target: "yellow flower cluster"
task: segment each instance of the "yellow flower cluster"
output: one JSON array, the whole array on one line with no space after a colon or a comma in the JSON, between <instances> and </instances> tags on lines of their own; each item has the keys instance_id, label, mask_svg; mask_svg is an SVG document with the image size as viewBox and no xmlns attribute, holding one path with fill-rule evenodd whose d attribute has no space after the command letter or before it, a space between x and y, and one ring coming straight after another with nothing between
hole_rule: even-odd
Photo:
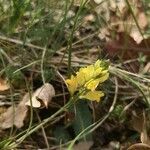
<instances>
[{"instance_id":1,"label":"yellow flower cluster","mask_svg":"<svg viewBox=\"0 0 150 150\"><path fill-rule=\"evenodd\" d=\"M96 101L99 102L101 97L105 95L104 94L102 91L97 91L96 89L98 85L108 79L109 76L108 69L107 69L102 65L103 63L103 61L97 60L95 63L95 64L87 66L88 67L80 68L78 72L76 72L76 76L72 75L71 78L66 80L66 83L69 91L72 96L73 96L76 91L80 92L79 93L79 98L84 98L92 101Z\"/></svg>"}]
</instances>

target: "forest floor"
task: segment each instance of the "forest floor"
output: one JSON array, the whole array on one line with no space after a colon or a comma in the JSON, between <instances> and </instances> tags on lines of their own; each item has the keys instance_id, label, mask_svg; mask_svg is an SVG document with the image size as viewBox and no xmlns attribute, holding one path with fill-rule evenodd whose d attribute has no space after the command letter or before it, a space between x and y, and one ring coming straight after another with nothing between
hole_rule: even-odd
<instances>
[{"instance_id":1,"label":"forest floor","mask_svg":"<svg viewBox=\"0 0 150 150\"><path fill-rule=\"evenodd\" d=\"M149 0L109 0L105 1L101 0L67 0L63 1L45 0L22 0L24 1L14 0L10 1L0 0L0 149L28 149L67 150L115 150L119 149L124 150L150 150L150 65L150 4ZM95 74L99 72L98 80L96 80ZM99 68L103 70L96 70Z\"/></svg>"}]
</instances>

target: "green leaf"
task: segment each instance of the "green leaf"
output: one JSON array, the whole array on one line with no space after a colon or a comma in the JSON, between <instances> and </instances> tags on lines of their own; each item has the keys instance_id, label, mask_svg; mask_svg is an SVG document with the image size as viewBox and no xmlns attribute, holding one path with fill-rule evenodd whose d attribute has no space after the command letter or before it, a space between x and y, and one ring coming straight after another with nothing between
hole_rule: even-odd
<instances>
[{"instance_id":1,"label":"green leaf","mask_svg":"<svg viewBox=\"0 0 150 150\"><path fill-rule=\"evenodd\" d=\"M81 100L77 102L75 106L75 118L72 124L74 131L76 136L86 128L92 124L92 116L90 111L88 105L87 101ZM88 134L85 138L84 136L84 140L90 140L92 139L92 135L90 134ZM73 111L73 108L72 109Z\"/></svg>"}]
</instances>

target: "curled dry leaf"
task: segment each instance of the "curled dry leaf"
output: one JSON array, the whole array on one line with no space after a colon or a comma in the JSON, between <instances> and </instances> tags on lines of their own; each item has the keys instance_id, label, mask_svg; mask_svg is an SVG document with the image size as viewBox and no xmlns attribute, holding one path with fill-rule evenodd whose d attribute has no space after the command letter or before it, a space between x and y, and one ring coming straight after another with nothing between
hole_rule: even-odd
<instances>
[{"instance_id":1,"label":"curled dry leaf","mask_svg":"<svg viewBox=\"0 0 150 150\"><path fill-rule=\"evenodd\" d=\"M127 150L150 150L150 146L146 144L140 143L136 143L138 144L135 144L129 147Z\"/></svg>"},{"instance_id":2,"label":"curled dry leaf","mask_svg":"<svg viewBox=\"0 0 150 150\"><path fill-rule=\"evenodd\" d=\"M10 87L6 80L4 80L0 78L0 91L4 91L9 89Z\"/></svg>"},{"instance_id":3,"label":"curled dry leaf","mask_svg":"<svg viewBox=\"0 0 150 150\"><path fill-rule=\"evenodd\" d=\"M144 145L145 144L150 145L150 138L148 134L146 129L142 132L141 133L141 137L140 135L141 141Z\"/></svg>"},{"instance_id":4,"label":"curled dry leaf","mask_svg":"<svg viewBox=\"0 0 150 150\"><path fill-rule=\"evenodd\" d=\"M7 109L7 111L2 114L1 113L0 120L0 128L2 129L6 129L12 127L14 124L17 128L21 128L24 124L23 121L24 121L27 115L28 108L29 107L25 106L26 101L28 100L29 94L26 94L23 98L21 102L15 107L14 105L14 107L12 106Z\"/></svg>"},{"instance_id":5,"label":"curled dry leaf","mask_svg":"<svg viewBox=\"0 0 150 150\"><path fill-rule=\"evenodd\" d=\"M134 111L132 118L132 125L135 130L140 133L141 137L140 135L141 141L143 143L137 143L129 147L128 150L150 150L150 138L148 133L147 128L149 125L149 120L147 115L147 119L146 116L145 112L141 112L141 113L137 115Z\"/></svg>"},{"instance_id":6,"label":"curled dry leaf","mask_svg":"<svg viewBox=\"0 0 150 150\"><path fill-rule=\"evenodd\" d=\"M47 108L49 103L54 95L55 95L55 91L53 86L51 84L47 83L45 83L45 84L36 90L33 94L31 98L31 101L29 97L28 101L24 104L30 106L37 108L47 107L45 108ZM32 105L31 103L32 101Z\"/></svg>"}]
</instances>

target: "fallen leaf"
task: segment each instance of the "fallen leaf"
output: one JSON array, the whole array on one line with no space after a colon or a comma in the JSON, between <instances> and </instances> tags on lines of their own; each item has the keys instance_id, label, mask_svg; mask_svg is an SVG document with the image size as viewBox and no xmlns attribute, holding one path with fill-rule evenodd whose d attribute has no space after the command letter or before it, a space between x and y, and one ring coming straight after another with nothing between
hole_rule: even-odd
<instances>
[{"instance_id":1,"label":"fallen leaf","mask_svg":"<svg viewBox=\"0 0 150 150\"><path fill-rule=\"evenodd\" d=\"M7 109L7 111L2 114L1 113L0 120L0 128L2 129L6 129L12 127L14 125L18 128L20 128L25 124L23 123L27 115L28 108L29 107L25 106L25 104L29 97L29 94L26 94L23 98L21 102L15 107L16 106L12 106Z\"/></svg>"},{"instance_id":2,"label":"fallen leaf","mask_svg":"<svg viewBox=\"0 0 150 150\"><path fill-rule=\"evenodd\" d=\"M148 25L148 20L144 12L140 12L138 15L138 23L141 29L145 29Z\"/></svg>"},{"instance_id":3,"label":"fallen leaf","mask_svg":"<svg viewBox=\"0 0 150 150\"><path fill-rule=\"evenodd\" d=\"M137 44L140 44L143 39L143 37L140 32L138 28L135 26L133 26L131 32L130 31L130 36L135 40Z\"/></svg>"},{"instance_id":4,"label":"fallen leaf","mask_svg":"<svg viewBox=\"0 0 150 150\"><path fill-rule=\"evenodd\" d=\"M136 131L140 133L141 142L143 143L137 143L133 145L132 145L126 150L150 150L150 138L148 134L147 127L149 126L148 115L146 119L146 115L145 112L143 112L139 114L138 115L134 112L132 116L132 120L131 122L133 127Z\"/></svg>"},{"instance_id":5,"label":"fallen leaf","mask_svg":"<svg viewBox=\"0 0 150 150\"><path fill-rule=\"evenodd\" d=\"M107 23L108 21L109 23L108 27L105 26L99 29L100 33L103 28L107 28L104 30L108 30L108 32L110 32L111 37L109 37L110 39L114 39L114 33L120 34L118 33L123 32L124 32L128 34L132 38L133 38L136 43L139 44L144 40L150 37L146 34L141 35L141 31L144 34L148 26L148 16L146 16L146 12L144 10L144 5L138 1L130 0L130 5L133 6L133 12L136 18L138 25L136 24L134 19L125 0L118 0L120 1L112 0L107 1L97 0L90 0L96 4L96 7L94 7L94 11L98 14L97 15L103 16L103 17ZM108 40L107 34L106 36L105 34L105 38ZM101 40L101 36L99 36L100 38ZM104 38L103 35L102 38ZM136 6L135 4L136 2Z\"/></svg>"},{"instance_id":6,"label":"fallen leaf","mask_svg":"<svg viewBox=\"0 0 150 150\"><path fill-rule=\"evenodd\" d=\"M4 91L9 89L10 87L6 80L4 80L0 78L0 91Z\"/></svg>"},{"instance_id":7,"label":"fallen leaf","mask_svg":"<svg viewBox=\"0 0 150 150\"><path fill-rule=\"evenodd\" d=\"M85 142L81 142L75 145L74 144L73 150L89 150L93 144L93 142L91 141L87 141Z\"/></svg>"},{"instance_id":8,"label":"fallen leaf","mask_svg":"<svg viewBox=\"0 0 150 150\"><path fill-rule=\"evenodd\" d=\"M47 107L45 108L47 108L49 103L54 95L55 95L55 91L53 86L51 84L47 83L45 83L45 84L36 90L33 94L31 99L31 101L29 97L28 101L24 104L30 106L37 108ZM32 105L31 103L32 101Z\"/></svg>"},{"instance_id":9,"label":"fallen leaf","mask_svg":"<svg viewBox=\"0 0 150 150\"><path fill-rule=\"evenodd\" d=\"M150 38L143 40L142 41L140 44L138 44L133 40L134 39L130 37L129 34L128 34L124 32L121 32L119 33L118 34L114 40L111 40L107 42L104 44L104 48L107 54L112 61L114 60L114 57L116 57L124 61L127 60L131 59L138 58L139 54L140 53L144 53L142 54L147 55L148 59L150 58L150 52L149 48L147 48L145 44L146 42L148 46L150 43ZM137 67L141 65L136 64Z\"/></svg>"},{"instance_id":10,"label":"fallen leaf","mask_svg":"<svg viewBox=\"0 0 150 150\"><path fill-rule=\"evenodd\" d=\"M88 15L84 17L84 22L94 22L95 20L95 16L92 14Z\"/></svg>"},{"instance_id":11,"label":"fallen leaf","mask_svg":"<svg viewBox=\"0 0 150 150\"><path fill-rule=\"evenodd\" d=\"M90 149L93 144L93 142L91 141L85 141L87 142L83 141L85 142L79 142L79 143L74 145L72 149L73 150L90 150ZM63 148L60 150L67 150L67 148Z\"/></svg>"},{"instance_id":12,"label":"fallen leaf","mask_svg":"<svg viewBox=\"0 0 150 150\"><path fill-rule=\"evenodd\" d=\"M140 143L136 143L138 144L135 144L129 147L127 150L150 150L150 146L149 146L146 144Z\"/></svg>"},{"instance_id":13,"label":"fallen leaf","mask_svg":"<svg viewBox=\"0 0 150 150\"><path fill-rule=\"evenodd\" d=\"M147 131L143 132L145 131L141 132L141 137L140 135L141 139L141 142L144 144L150 145L150 138L147 133Z\"/></svg>"},{"instance_id":14,"label":"fallen leaf","mask_svg":"<svg viewBox=\"0 0 150 150\"><path fill-rule=\"evenodd\" d=\"M139 113L138 114L134 111L132 111L132 118L130 123L133 129L139 133L141 133L143 129L143 125L144 119L142 113ZM139 112L139 110L137 111Z\"/></svg>"}]
</instances>

